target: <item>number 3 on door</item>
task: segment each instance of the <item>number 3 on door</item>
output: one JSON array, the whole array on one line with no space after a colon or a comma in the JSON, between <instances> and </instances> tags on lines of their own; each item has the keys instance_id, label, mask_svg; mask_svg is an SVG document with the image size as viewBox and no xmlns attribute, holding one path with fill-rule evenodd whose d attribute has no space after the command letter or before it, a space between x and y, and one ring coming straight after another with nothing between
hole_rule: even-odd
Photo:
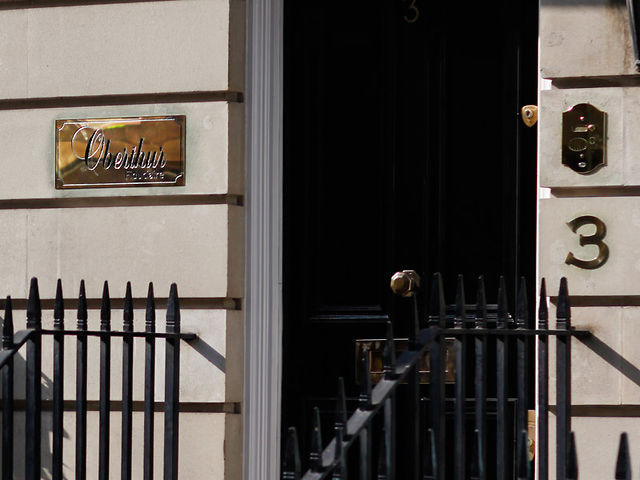
<instances>
[{"instance_id":1,"label":"number 3 on door","mask_svg":"<svg viewBox=\"0 0 640 480\"><path fill-rule=\"evenodd\" d=\"M599 268L605 264L609 256L609 249L607 245L603 240L606 234L606 225L602 220L594 216L580 216L567 223L568 227L575 233L583 226L588 225L594 225L596 229L595 233L591 235L586 236L579 234L579 242L581 246L590 245L596 245L598 248L598 256L591 260L583 260L576 258L571 251L567 256L565 262L566 264L573 265L579 268L592 270Z\"/></svg>"}]
</instances>

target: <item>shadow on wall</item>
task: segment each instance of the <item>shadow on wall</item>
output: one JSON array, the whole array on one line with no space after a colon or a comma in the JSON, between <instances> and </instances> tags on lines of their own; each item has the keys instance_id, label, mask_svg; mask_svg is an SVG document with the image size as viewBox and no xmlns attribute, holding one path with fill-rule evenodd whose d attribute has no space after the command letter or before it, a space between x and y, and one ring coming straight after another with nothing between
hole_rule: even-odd
<instances>
[{"instance_id":1,"label":"shadow on wall","mask_svg":"<svg viewBox=\"0 0 640 480\"><path fill-rule=\"evenodd\" d=\"M604 342L594 335L592 334L583 338L577 337L582 343L638 386L640 386L640 369L627 360Z\"/></svg>"},{"instance_id":2,"label":"shadow on wall","mask_svg":"<svg viewBox=\"0 0 640 480\"><path fill-rule=\"evenodd\" d=\"M13 461L13 479L25 479L25 404L25 390L24 379L26 379L26 361L21 355L14 355L14 398L14 427L13 446L14 450ZM41 424L41 464L40 479L52 480L51 466L52 462L52 425L53 421L50 401L43 401ZM53 381L43 373L41 378L42 398L49 399L53 397ZM68 432L64 429L63 434L64 438L70 438Z\"/></svg>"}]
</instances>

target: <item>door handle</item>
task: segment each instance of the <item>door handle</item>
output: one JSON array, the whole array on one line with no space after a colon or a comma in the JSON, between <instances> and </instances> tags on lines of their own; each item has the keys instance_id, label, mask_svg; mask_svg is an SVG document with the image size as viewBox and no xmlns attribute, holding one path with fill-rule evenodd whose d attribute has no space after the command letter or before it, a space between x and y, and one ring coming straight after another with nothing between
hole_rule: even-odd
<instances>
[{"instance_id":1,"label":"door handle","mask_svg":"<svg viewBox=\"0 0 640 480\"><path fill-rule=\"evenodd\" d=\"M420 286L420 277L415 270L405 270L394 273L391 278L390 287L394 294L405 297L409 297L413 295Z\"/></svg>"}]
</instances>

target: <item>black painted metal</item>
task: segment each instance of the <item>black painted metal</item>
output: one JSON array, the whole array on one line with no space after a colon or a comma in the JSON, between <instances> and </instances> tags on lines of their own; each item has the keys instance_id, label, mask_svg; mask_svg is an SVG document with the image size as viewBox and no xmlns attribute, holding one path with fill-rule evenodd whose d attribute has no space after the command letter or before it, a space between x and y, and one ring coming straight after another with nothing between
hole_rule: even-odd
<instances>
[{"instance_id":1,"label":"black painted metal","mask_svg":"<svg viewBox=\"0 0 640 480\"><path fill-rule=\"evenodd\" d=\"M487 308L485 290L484 279L481 275L478 279L477 290L477 297L475 319L475 327L478 332L474 337L475 367L475 420L474 425L479 437L479 445L485 447L487 438L486 427L487 407L486 403L487 393L487 337L482 332L487 329ZM486 448L481 448L476 454L480 455L478 461L482 466L486 465ZM478 470L479 480L485 480L486 470L483 468Z\"/></svg>"},{"instance_id":2,"label":"black painted metal","mask_svg":"<svg viewBox=\"0 0 640 480\"><path fill-rule=\"evenodd\" d=\"M466 390L466 369L462 368L456 369L455 393L454 432L454 439L455 457L460 460L454 463L454 480L466 480L465 472L466 470L466 443L465 429L466 425L465 414ZM459 275L457 280L456 301L454 324L454 329L464 329L466 325L464 282L462 275ZM454 347L455 361L456 365L466 365L466 336L456 337L454 341Z\"/></svg>"},{"instance_id":3,"label":"black painted metal","mask_svg":"<svg viewBox=\"0 0 640 480\"><path fill-rule=\"evenodd\" d=\"M81 280L79 291L77 313L77 327L78 333L76 343L77 347L76 360L76 453L75 458L76 480L86 480L87 472L87 364L88 354L87 337L86 332L88 328L88 317L86 296L84 280Z\"/></svg>"},{"instance_id":4,"label":"black painted metal","mask_svg":"<svg viewBox=\"0 0 640 480\"><path fill-rule=\"evenodd\" d=\"M13 446L14 442L13 438L14 426L13 406L14 392L14 363L12 355L7 362L2 368L2 474L2 480L13 480L13 458L14 450ZM14 347L13 336L14 338L14 331L11 296L7 296L5 306L5 314L2 329L2 347L3 351L11 351Z\"/></svg>"},{"instance_id":5,"label":"black painted metal","mask_svg":"<svg viewBox=\"0 0 640 480\"><path fill-rule=\"evenodd\" d=\"M529 459L528 437L528 433L526 429L523 429L518 436L519 438L517 449L518 455L517 466L518 464L517 479L520 480L529 480L531 477L531 467Z\"/></svg>"},{"instance_id":6,"label":"black painted metal","mask_svg":"<svg viewBox=\"0 0 640 480\"><path fill-rule=\"evenodd\" d=\"M470 470L470 475L472 480L480 480L485 477L485 465L483 461L484 455L483 450L483 444L481 434L478 429L474 429L472 459Z\"/></svg>"},{"instance_id":7,"label":"black painted metal","mask_svg":"<svg viewBox=\"0 0 640 480\"><path fill-rule=\"evenodd\" d=\"M314 472L320 472L322 469L322 454L323 448L321 430L320 413L318 407L314 407L313 416L313 423L311 445L311 451L309 457L310 469Z\"/></svg>"},{"instance_id":8,"label":"black painted metal","mask_svg":"<svg viewBox=\"0 0 640 480\"><path fill-rule=\"evenodd\" d=\"M111 309L108 282L104 281L100 318L100 330L105 333L100 336L100 381L99 404L99 457L98 474L99 480L109 480L109 465L110 415L110 378L111 356L111 336L107 334L111 329Z\"/></svg>"},{"instance_id":9,"label":"black painted metal","mask_svg":"<svg viewBox=\"0 0 640 480\"><path fill-rule=\"evenodd\" d=\"M123 336L122 387L122 410L121 477L122 480L130 480L132 473L132 418L133 396L133 351L134 345L132 336ZM127 281L123 315L123 332L128 333L133 331L133 305L131 287L131 283Z\"/></svg>"},{"instance_id":10,"label":"black painted metal","mask_svg":"<svg viewBox=\"0 0 640 480\"><path fill-rule=\"evenodd\" d=\"M155 339L164 338L167 342L165 409L165 479L176 479L178 463L179 385L179 345L181 340L189 341L198 338L193 333L180 333L180 316L176 285L172 284L167 315L167 332L155 333L155 310L152 285L149 289L145 332L133 331L133 305L130 283L126 286L122 331L111 331L111 311L108 284L104 284L99 330L88 330L88 315L84 280L80 285L77 316L77 330L64 330L64 304L61 280L57 285L53 313L53 330L42 329L42 315L37 279L31 281L27 312L27 329L14 333L11 297L7 297L2 328L2 349L0 353L0 372L2 379L2 479L12 479L15 448L13 440L14 390L14 356L25 346L26 354L25 451L23 456L25 463L25 479L41 479L42 456L40 451L41 435L41 380L42 335L50 335L53 341L51 352L53 360L52 403L52 441L51 479L63 479L62 444L64 432L64 344L66 337L76 337L76 385L75 412L76 416L75 475L76 480L87 480L87 408L88 336L98 337L100 344L100 369L99 428L98 479L109 479L109 443L112 433L109 420L111 402L110 398L111 338L123 337L122 431L121 478L130 479L132 475L133 338L145 338L145 397L144 456L145 480L153 477L153 434ZM363 406L367 403L363 395ZM318 451L322 448L320 440Z\"/></svg>"},{"instance_id":11,"label":"black painted metal","mask_svg":"<svg viewBox=\"0 0 640 480\"><path fill-rule=\"evenodd\" d=\"M406 397L406 409L413 414L407 416L406 436L408 440L409 460L407 467L406 478L409 480L420 480L421 456L421 429L420 394L420 382L418 365L411 369L407 379L408 387L408 393ZM409 349L415 350L420 348L417 341L419 333L419 321L417 301L415 293L410 299L412 306L412 313L410 320Z\"/></svg>"},{"instance_id":12,"label":"black painted metal","mask_svg":"<svg viewBox=\"0 0 640 480\"><path fill-rule=\"evenodd\" d=\"M164 480L174 480L178 478L178 446L179 424L178 420L179 396L179 377L180 345L179 338L169 336L166 340L165 349L165 392L164 415ZM166 332L172 334L180 333L180 311L177 286L174 282L170 288L166 319Z\"/></svg>"},{"instance_id":13,"label":"black painted metal","mask_svg":"<svg viewBox=\"0 0 640 480\"><path fill-rule=\"evenodd\" d=\"M31 280L27 310L27 328L35 331L27 342L26 377L25 449L25 480L40 480L41 458L40 444L41 432L41 334L42 316L37 278L32 278Z\"/></svg>"},{"instance_id":14,"label":"black painted metal","mask_svg":"<svg viewBox=\"0 0 640 480\"><path fill-rule=\"evenodd\" d=\"M524 336L516 336L516 371L517 393L516 416L516 432L526 431L528 423L528 393L527 388L528 380L527 375L528 371L527 367L528 353L528 338ZM516 320L516 330L526 330L528 322L528 305L526 291L526 284L524 278L521 278L518 290L515 321ZM520 454L526 446L526 437L524 447L521 443L524 437L518 432L516 450L518 453L517 460L518 475L523 475L525 470L521 462L525 461L528 465L527 457Z\"/></svg>"},{"instance_id":15,"label":"black painted metal","mask_svg":"<svg viewBox=\"0 0 640 480\"><path fill-rule=\"evenodd\" d=\"M571 363L571 348L570 337L558 335L556 339L556 377L557 381L556 392L557 397L556 430L557 453L556 458L556 478L566 478L566 461L568 453L568 446L571 429L571 379L570 375ZM570 318L571 314L568 293L567 280L563 277L560 284L556 314L556 329L568 332L571 326Z\"/></svg>"},{"instance_id":16,"label":"black painted metal","mask_svg":"<svg viewBox=\"0 0 640 480\"><path fill-rule=\"evenodd\" d=\"M429 426L434 432L435 441L434 448L437 458L444 458L445 450L445 413L444 408L445 386L445 341L444 337L436 336L433 344L429 350L430 364L429 414L430 412ZM429 307L428 325L432 327L441 328L445 327L445 306L442 279L439 273L435 273L433 277ZM440 462L434 475L436 480L445 480L445 467L444 462ZM419 389L415 394L419 396ZM416 400L419 406L419 397Z\"/></svg>"},{"instance_id":17,"label":"black painted metal","mask_svg":"<svg viewBox=\"0 0 640 480\"><path fill-rule=\"evenodd\" d=\"M144 480L153 480L154 438L154 417L155 383L155 339L152 335L145 338L145 380L144 403L144 437L143 470ZM150 333L155 333L156 329L155 303L154 296L153 283L149 283L148 290L145 317L145 332Z\"/></svg>"},{"instance_id":18,"label":"black painted metal","mask_svg":"<svg viewBox=\"0 0 640 480\"><path fill-rule=\"evenodd\" d=\"M577 478L577 464L574 440L570 432L570 364L568 360L570 337L575 336L589 336L589 331L571 329L566 280L562 280L558 304L558 329L547 329L548 314L545 284L542 285L537 329L528 327L526 284L521 280L518 291L515 320L508 312L505 281L500 281L495 329L488 314L482 276L479 280L474 324L467 325L462 278L458 282L455 305L451 309L452 329L445 324L445 310L440 276L435 275L432 287L427 328L415 333L410 333L409 348L396 359L391 321L387 325L387 340L384 352L384 376L372 390L368 378L362 377L358 409L347 419L343 380L339 378L336 411L335 436L321 453L322 444L319 434L319 413L314 409L312 447L309 470L300 478L293 468L298 451L287 451L283 465L283 478L322 479L326 478L343 479L358 472L360 478L394 479L396 474L395 463L397 450L402 452L403 461L407 461L406 453L412 454L419 443L421 480L440 479L446 462L453 465L452 479L486 479L495 472L496 478L526 480L533 478L533 465L529 458L528 407L529 396L526 383L520 379L525 375L529 343L535 338L543 367L539 377L541 384L538 441L541 449L539 460L543 480L547 478L548 448L548 337L556 336L559 347L557 384L558 398L558 436L567 439L558 438L558 464L563 464L560 478ZM421 433L416 439L413 428L401 430L408 435L396 443L396 394L399 387L405 389L404 394L422 395L409 385L399 386L410 381L416 367L427 352L430 357L430 378L427 427L415 421ZM456 357L455 384L450 391L454 394L452 449L447 452L439 450L446 438L444 418L445 414L444 385L437 380L444 375L445 364L438 352L446 337L453 337L453 353ZM495 424L496 450L487 444L489 411L487 366L489 361L487 344L492 336L496 340ZM469 432L465 429L465 401L473 400L473 437L468 439ZM518 355L514 370L510 373L506 362L508 345L513 337ZM472 365L463 360L464 345L469 335L473 341L474 356ZM360 462L349 463L349 450L358 441ZM467 375L473 375L474 398L467 398L464 387L469 379ZM377 438L377 462L370 462L375 442L371 438ZM362 370L367 372L368 354L362 358ZM466 453L462 444L473 444L472 450ZM509 373L517 377L513 386L509 381ZM416 472L405 464L402 471ZM509 406L515 402L515 411ZM408 320L413 325L414 317Z\"/></svg>"},{"instance_id":19,"label":"black painted metal","mask_svg":"<svg viewBox=\"0 0 640 480\"><path fill-rule=\"evenodd\" d=\"M509 337L505 335L496 336L496 476L497 480L507 480L508 476L510 451L509 444L507 436L510 430L507 425L508 373L508 345ZM504 277L500 277L497 304L497 317L496 328L503 331L509 327L509 318L506 285Z\"/></svg>"},{"instance_id":20,"label":"black painted metal","mask_svg":"<svg viewBox=\"0 0 640 480\"><path fill-rule=\"evenodd\" d=\"M538 336L538 392L537 415L538 445L538 476L539 480L547 480L549 471L548 458L548 364L548 334L541 332ZM543 331L548 328L548 313L546 289L544 278L541 283L539 300L538 317L538 329Z\"/></svg>"},{"instance_id":21,"label":"black painted metal","mask_svg":"<svg viewBox=\"0 0 640 480\"><path fill-rule=\"evenodd\" d=\"M282 478L285 480L296 480L300 479L301 466L300 461L297 436L295 428L291 427L288 431L287 445L284 457L282 472Z\"/></svg>"},{"instance_id":22,"label":"black painted metal","mask_svg":"<svg viewBox=\"0 0 640 480\"><path fill-rule=\"evenodd\" d=\"M52 433L53 437L52 454L52 480L63 480L63 417L64 411L63 407L64 393L63 389L64 385L64 306L61 280L58 278L54 308L54 328L57 332L53 336L54 343L53 360L54 375L53 382L53 392Z\"/></svg>"},{"instance_id":23,"label":"black painted metal","mask_svg":"<svg viewBox=\"0 0 640 480\"><path fill-rule=\"evenodd\" d=\"M625 432L621 434L615 472L615 480L631 480L632 476L632 472L631 465L628 442L627 433Z\"/></svg>"}]
</instances>

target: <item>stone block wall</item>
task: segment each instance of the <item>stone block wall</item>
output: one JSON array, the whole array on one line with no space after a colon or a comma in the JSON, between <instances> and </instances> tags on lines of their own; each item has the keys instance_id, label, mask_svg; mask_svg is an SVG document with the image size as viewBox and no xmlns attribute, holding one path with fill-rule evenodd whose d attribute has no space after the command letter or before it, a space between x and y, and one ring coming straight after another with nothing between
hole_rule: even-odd
<instances>
[{"instance_id":1,"label":"stone block wall","mask_svg":"<svg viewBox=\"0 0 640 480\"><path fill-rule=\"evenodd\" d=\"M240 479L242 475L242 414L244 255L244 76L245 0L61 1L0 0L0 256L0 297L10 294L18 305L24 305L30 276L39 277L41 298L49 303L55 294L55 279L62 278L66 298L76 297L80 280L85 279L90 306L100 298L103 280L109 280L112 298L122 298L127 280L132 282L134 299L145 298L148 281L153 281L159 304L167 301L170 282L176 282L183 302L181 329L199 334L197 342L182 345L181 401L185 412L181 415L180 478ZM182 187L95 188L55 190L55 119L132 117L186 115L186 182ZM69 411L65 416L65 476L73 478L75 417ZM89 478L97 478L97 410L89 413L89 459ZM72 399L75 391L75 341L66 345L66 399ZM141 478L142 412L134 413L134 478ZM143 343L135 343L134 400L143 399ZM90 343L89 400L97 400L98 345ZM113 340L112 400L120 399L120 341ZM120 412L113 412L112 472L119 472ZM49 340L44 342L43 366L45 399L52 395L46 380L52 378ZM160 402L164 380L162 342L158 342L157 390ZM43 416L43 449L50 452L50 417ZM112 311L113 329L121 329L122 310ZM24 328L25 311L14 312L16 329ZM99 309L90 310L90 328L97 328ZM134 312L138 329L144 326L144 311ZM67 310L67 326L75 328L75 312ZM160 447L156 459L157 476L161 475L162 457ZM17 413L15 434L20 435L22 413ZM158 311L158 329L164 329L164 312ZM44 457L43 478L51 461ZM45 325L51 322L51 310L44 315ZM24 394L23 386L17 386L18 397ZM156 441L163 441L158 427ZM15 459L21 469L25 460Z\"/></svg>"},{"instance_id":2,"label":"stone block wall","mask_svg":"<svg viewBox=\"0 0 640 480\"><path fill-rule=\"evenodd\" d=\"M573 410L572 427L576 435L581 478L613 478L619 434L624 431L629 433L632 463L640 460L640 359L636 333L640 319L640 148L640 76L635 69L629 19L625 3L606 0L541 0L540 7L539 183L539 277L546 277L549 292L556 290L561 277L566 275L573 300L573 326L591 330L593 338L585 340L572 339L572 398ZM606 166L584 176L562 165L562 113L578 103L590 103L607 114ZM580 236L595 235L595 224L584 225L575 232L566 224L581 216L595 216L607 227L601 240L609 249L609 259L596 269L586 269L564 262L571 251L577 259L590 260L599 256L598 245L580 245ZM550 465L555 466L555 452L552 448ZM552 436L555 425L551 416ZM551 387L551 404L555 394ZM550 382L552 388L555 378L553 374Z\"/></svg>"}]
</instances>

